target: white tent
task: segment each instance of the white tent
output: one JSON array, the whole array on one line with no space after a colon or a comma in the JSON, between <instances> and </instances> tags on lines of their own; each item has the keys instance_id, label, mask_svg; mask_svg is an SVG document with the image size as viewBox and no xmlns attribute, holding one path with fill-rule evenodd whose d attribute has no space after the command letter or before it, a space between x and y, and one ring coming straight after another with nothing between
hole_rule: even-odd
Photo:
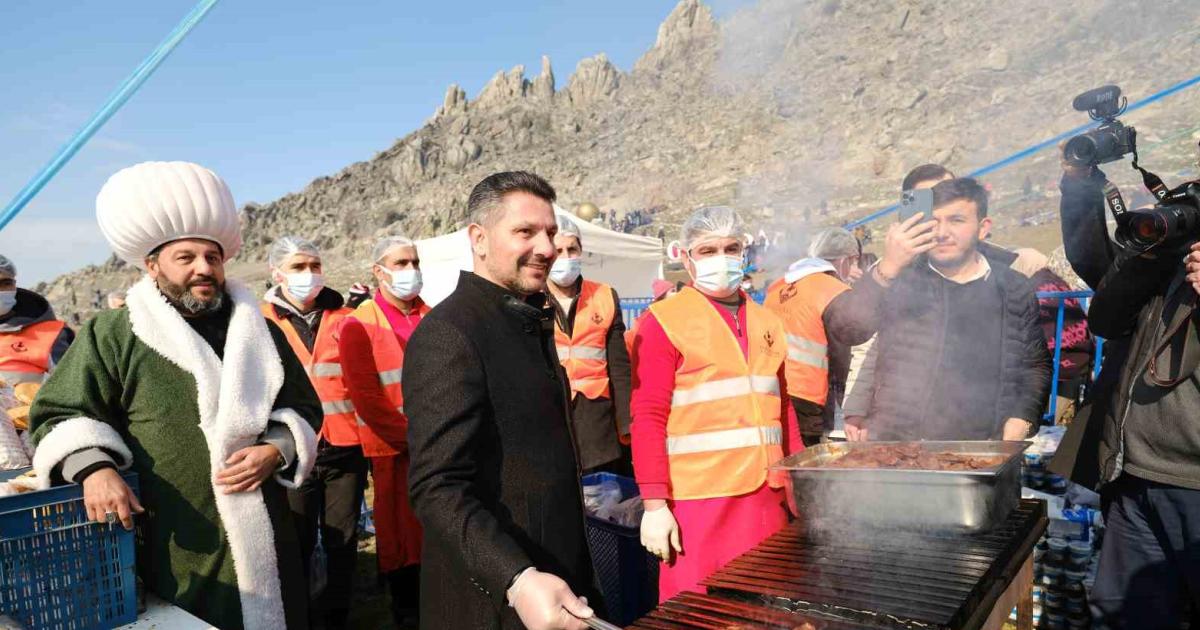
<instances>
[{"instance_id":1,"label":"white tent","mask_svg":"<svg viewBox=\"0 0 1200 630\"><path fill-rule=\"evenodd\" d=\"M584 249L583 274L585 278L609 284L623 297L648 297L651 292L651 282L662 275L663 246L660 239L616 232L597 225L587 223L556 206L556 213L568 216L579 226ZM466 229L416 242L423 272L424 286L421 295L423 300L430 305L437 304L455 289L460 270L473 270L473 260Z\"/></svg>"}]
</instances>

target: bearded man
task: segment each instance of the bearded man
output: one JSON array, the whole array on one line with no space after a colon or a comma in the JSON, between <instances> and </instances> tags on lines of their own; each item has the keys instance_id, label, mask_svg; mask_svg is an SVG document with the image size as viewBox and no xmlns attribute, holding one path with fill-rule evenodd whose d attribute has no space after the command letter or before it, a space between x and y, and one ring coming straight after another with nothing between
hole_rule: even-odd
<instances>
[{"instance_id":1,"label":"bearded man","mask_svg":"<svg viewBox=\"0 0 1200 630\"><path fill-rule=\"evenodd\" d=\"M285 488L299 487L313 465L322 408L306 374L281 331L263 318L256 298L241 283L225 277L224 263L242 247L237 209L225 183L215 173L194 164L150 162L123 169L108 180L97 198L97 216L101 231L119 257L147 272L128 293L126 308L104 311L88 322L41 391L30 412L36 447L34 465L41 483L80 482L91 518L132 528L134 515L141 514L136 570L150 591L221 629L307 628L307 594L299 547L291 521ZM129 468L139 475L141 497L136 497L117 472Z\"/></svg>"}]
</instances>

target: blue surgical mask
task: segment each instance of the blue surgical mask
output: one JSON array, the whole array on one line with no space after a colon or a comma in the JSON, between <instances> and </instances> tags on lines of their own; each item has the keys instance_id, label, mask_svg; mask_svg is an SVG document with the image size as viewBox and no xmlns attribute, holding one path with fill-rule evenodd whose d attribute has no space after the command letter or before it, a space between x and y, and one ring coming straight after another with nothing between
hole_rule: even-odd
<instances>
[{"instance_id":1,"label":"blue surgical mask","mask_svg":"<svg viewBox=\"0 0 1200 630\"><path fill-rule=\"evenodd\" d=\"M17 299L15 290L10 291L0 291L0 315L4 315L10 312L15 306Z\"/></svg>"},{"instance_id":2,"label":"blue surgical mask","mask_svg":"<svg viewBox=\"0 0 1200 630\"><path fill-rule=\"evenodd\" d=\"M697 260L693 258L695 273L693 278L695 286L703 292L717 298L725 298L736 292L744 276L743 261L740 256L717 255Z\"/></svg>"},{"instance_id":3,"label":"blue surgical mask","mask_svg":"<svg viewBox=\"0 0 1200 630\"><path fill-rule=\"evenodd\" d=\"M558 258L553 265L549 273L551 280L557 285L561 287L565 287L573 285L581 274L582 264L582 258Z\"/></svg>"},{"instance_id":4,"label":"blue surgical mask","mask_svg":"<svg viewBox=\"0 0 1200 630\"><path fill-rule=\"evenodd\" d=\"M398 269L394 270L383 268L390 278L389 289L392 295L402 300L408 300L418 295L423 287L422 275L420 269Z\"/></svg>"},{"instance_id":5,"label":"blue surgical mask","mask_svg":"<svg viewBox=\"0 0 1200 630\"><path fill-rule=\"evenodd\" d=\"M319 293L324 286L324 278L322 274L316 274L309 272L301 272L284 274L285 282L285 289L289 295L295 300L302 303L306 302L312 297Z\"/></svg>"}]
</instances>

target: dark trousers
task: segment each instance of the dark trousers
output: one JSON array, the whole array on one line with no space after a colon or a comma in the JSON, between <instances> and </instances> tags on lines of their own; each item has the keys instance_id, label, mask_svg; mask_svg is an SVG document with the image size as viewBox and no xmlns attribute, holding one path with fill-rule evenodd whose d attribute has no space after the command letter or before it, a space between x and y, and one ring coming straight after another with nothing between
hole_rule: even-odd
<instances>
[{"instance_id":1,"label":"dark trousers","mask_svg":"<svg viewBox=\"0 0 1200 630\"><path fill-rule=\"evenodd\" d=\"M298 489L289 491L288 497L301 546L304 571L309 579L310 559L316 545L319 517L321 542L326 554L327 572L326 586L317 599L310 599L310 618L315 625L321 622L328 628L345 628L352 595L357 553L358 524L367 478L367 462L359 447L334 447L322 441L318 448L317 462L305 483Z\"/></svg>"},{"instance_id":2,"label":"dark trousers","mask_svg":"<svg viewBox=\"0 0 1200 630\"><path fill-rule=\"evenodd\" d=\"M1162 484L1124 474L1105 488L1103 496L1106 527L1096 582L1091 594L1091 605L1096 629L1177 630L1200 606L1200 491Z\"/></svg>"}]
</instances>

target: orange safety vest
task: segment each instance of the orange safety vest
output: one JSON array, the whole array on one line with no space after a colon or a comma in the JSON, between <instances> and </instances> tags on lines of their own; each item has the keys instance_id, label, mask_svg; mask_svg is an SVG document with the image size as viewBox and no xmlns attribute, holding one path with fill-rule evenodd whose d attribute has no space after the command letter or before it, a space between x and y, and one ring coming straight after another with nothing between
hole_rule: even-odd
<instances>
[{"instance_id":1,"label":"orange safety vest","mask_svg":"<svg viewBox=\"0 0 1200 630\"><path fill-rule=\"evenodd\" d=\"M55 341L66 325L62 320L48 320L35 323L11 333L0 333L0 376L9 386L25 382L42 382L52 366L51 352Z\"/></svg>"},{"instance_id":2,"label":"orange safety vest","mask_svg":"<svg viewBox=\"0 0 1200 630\"><path fill-rule=\"evenodd\" d=\"M672 498L678 500L737 496L757 490L765 481L773 487L782 487L782 479L767 475L767 467L783 457L779 372L785 358L784 329L777 316L750 300L745 300L749 357L743 353L738 341L714 306L696 289L688 287L671 297L650 306L650 310L683 359L675 372L675 385L667 427L667 448Z\"/></svg>"},{"instance_id":3,"label":"orange safety vest","mask_svg":"<svg viewBox=\"0 0 1200 630\"><path fill-rule=\"evenodd\" d=\"M321 401L324 416L320 436L327 442L336 446L353 446L361 443L354 409L342 371L338 346L338 334L343 319L353 313L352 309L345 307L323 311L313 350L309 351L292 324L286 317L279 316L273 304L265 302L261 305L262 312L267 319L276 323L283 332L294 352L304 366L316 392Z\"/></svg>"},{"instance_id":4,"label":"orange safety vest","mask_svg":"<svg viewBox=\"0 0 1200 630\"><path fill-rule=\"evenodd\" d=\"M823 320L824 312L833 299L850 288L847 284L827 273L815 273L803 277L792 283L779 279L768 288L763 305L777 314L784 324L787 336L787 358L785 374L789 396L822 405L827 402L829 373L828 342Z\"/></svg>"},{"instance_id":5,"label":"orange safety vest","mask_svg":"<svg viewBox=\"0 0 1200 630\"><path fill-rule=\"evenodd\" d=\"M573 331L570 337L556 324L555 337L558 357L564 368L570 382L572 400L579 393L589 399L610 398L611 394L607 366L607 335L617 313L610 286L584 279L576 303L576 313Z\"/></svg>"},{"instance_id":6,"label":"orange safety vest","mask_svg":"<svg viewBox=\"0 0 1200 630\"><path fill-rule=\"evenodd\" d=\"M358 306L350 316L362 324L371 342L373 356L381 388L389 401L402 416L404 414L402 387L402 368L404 360L404 351L386 316L373 299L368 299ZM362 439L364 454L370 457L379 457L395 455L399 453L376 435L361 417L356 417ZM432 309L422 302L416 312L422 317Z\"/></svg>"}]
</instances>

